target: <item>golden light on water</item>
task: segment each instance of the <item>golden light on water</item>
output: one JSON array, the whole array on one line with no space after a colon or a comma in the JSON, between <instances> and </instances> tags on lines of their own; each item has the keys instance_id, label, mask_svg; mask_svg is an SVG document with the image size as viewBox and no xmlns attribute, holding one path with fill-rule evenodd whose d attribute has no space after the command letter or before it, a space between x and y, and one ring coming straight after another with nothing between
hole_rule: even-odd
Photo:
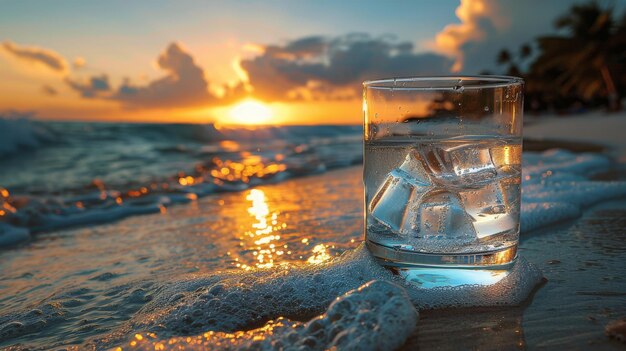
<instances>
[{"instance_id":1,"label":"golden light on water","mask_svg":"<svg viewBox=\"0 0 626 351\"><path fill-rule=\"evenodd\" d=\"M212 349L240 349L246 342L255 341L261 341L275 334L275 330L282 330L289 325L295 328L296 324L287 324L288 321L281 317L274 321L270 321L265 325L259 328L247 331L237 331L232 333L209 331L193 336L177 336L166 339L161 339L154 333L136 333L127 343L128 347L116 347L109 350L113 351L134 350L165 350Z\"/></svg>"},{"instance_id":2,"label":"golden light on water","mask_svg":"<svg viewBox=\"0 0 626 351\"><path fill-rule=\"evenodd\" d=\"M264 191L259 189L251 189L245 197L251 204L247 211L250 216L254 218L254 222L250 226L251 228L245 232L242 238L242 246L248 246L252 251L255 261L254 266L257 268L269 268L274 267L278 258L284 254L288 246L279 244L280 236L278 232L282 229L286 228L286 223L278 223L278 211L271 211L266 199ZM241 262L237 257L235 266L250 271L251 266Z\"/></svg>"},{"instance_id":3,"label":"golden light on water","mask_svg":"<svg viewBox=\"0 0 626 351\"><path fill-rule=\"evenodd\" d=\"M282 267L288 267L294 264L319 264L330 260L333 256L332 250L336 249L334 243L322 243L316 244L312 238L304 237L297 229L289 226L287 222L291 217L289 212L301 210L297 206L288 208L287 213L283 213L272 205L272 199L281 198L286 194L275 194L271 192L272 188L252 189L244 194L248 206L245 210L249 216L237 220L242 231L236 236L239 240L239 247L233 250L228 251L226 255L231 256L233 265L242 270L263 269ZM298 235L294 237L294 228Z\"/></svg>"},{"instance_id":4,"label":"golden light on water","mask_svg":"<svg viewBox=\"0 0 626 351\"><path fill-rule=\"evenodd\" d=\"M284 171L288 168L285 164L272 162L264 163L260 156L244 152L242 154L243 160L239 162L228 160L223 160L216 157L211 161L215 164L215 168L210 171L210 174L214 179L224 181L241 181L245 183L249 182L250 178L255 177L262 178L276 174Z\"/></svg>"},{"instance_id":5,"label":"golden light on water","mask_svg":"<svg viewBox=\"0 0 626 351\"><path fill-rule=\"evenodd\" d=\"M248 125L258 125L267 124L272 116L272 110L266 105L256 100L249 99L241 102L230 109L229 115L234 123Z\"/></svg>"},{"instance_id":6,"label":"golden light on water","mask_svg":"<svg viewBox=\"0 0 626 351\"><path fill-rule=\"evenodd\" d=\"M327 249L326 245L322 244L319 244L314 247L312 251L313 255L308 258L307 262L311 264L318 264L326 261L330 259L331 259L331 257L328 252Z\"/></svg>"},{"instance_id":7,"label":"golden light on water","mask_svg":"<svg viewBox=\"0 0 626 351\"><path fill-rule=\"evenodd\" d=\"M240 144L235 141L231 140L223 140L225 141L220 141L219 144L220 148L228 152L236 152L240 150Z\"/></svg>"}]
</instances>

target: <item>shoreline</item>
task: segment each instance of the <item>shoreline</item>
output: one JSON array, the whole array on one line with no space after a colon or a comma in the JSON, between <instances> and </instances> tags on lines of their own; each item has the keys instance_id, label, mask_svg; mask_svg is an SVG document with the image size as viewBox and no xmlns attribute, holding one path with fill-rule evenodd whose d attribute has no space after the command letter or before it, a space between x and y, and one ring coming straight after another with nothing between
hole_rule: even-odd
<instances>
[{"instance_id":1,"label":"shoreline","mask_svg":"<svg viewBox=\"0 0 626 351\"><path fill-rule=\"evenodd\" d=\"M212 311L212 307L202 305L204 289L222 277L231 277L229 285L214 288L227 294L215 300L227 302L226 312L249 304L260 304L267 298L255 295L255 279L273 274L280 276L286 296L276 297L270 281L261 282L275 307L265 311L305 316L324 308L323 304L373 275L362 273L371 267L358 257L353 262L349 285L340 263L332 274L318 269L324 265L345 262L336 257L345 252L357 256L355 249L363 238L363 191L361 166L357 165L253 187L240 191L213 193L196 199L183 206L171 206L162 212L130 217L104 224L56 230L0 253L0 277L6 296L0 303L0 323L20 323L25 326L0 344L6 346L18 343L35 346L56 347L69 344L80 345L87 340L109 335L130 321L143 321L146 306L155 306L157 312L183 332L185 314L175 311L192 311L199 302L201 311ZM571 348L588 344L612 350L617 344L603 335L604 325L626 315L620 292L626 290L623 262L625 237L626 200L624 182L600 181L590 175L619 167L604 155L588 153L576 154L563 150L553 150L543 153L526 154L522 215L523 231L520 242L520 256L541 270L548 281L519 307L428 310L422 313L422 319L404 349L424 348L453 349L462 341L476 348L505 348L532 347ZM469 295L465 289L461 295L479 301L496 303L490 296L502 297L502 292L476 289ZM410 292L414 304L445 301L445 295L419 294ZM263 325L263 317L252 315L237 321L243 325ZM314 297L308 308L298 308L301 296ZM334 281L340 284L331 289L307 290ZM212 325L199 323L194 330L212 330ZM34 308L44 313L33 317L27 313ZM292 272L311 272L305 279ZM161 304L150 304L156 297L163 299ZM166 329L165 333L175 333L178 329ZM280 306L286 300L293 302L286 306ZM172 294L162 293L169 286ZM89 317L82 316L89 309Z\"/></svg>"}]
</instances>

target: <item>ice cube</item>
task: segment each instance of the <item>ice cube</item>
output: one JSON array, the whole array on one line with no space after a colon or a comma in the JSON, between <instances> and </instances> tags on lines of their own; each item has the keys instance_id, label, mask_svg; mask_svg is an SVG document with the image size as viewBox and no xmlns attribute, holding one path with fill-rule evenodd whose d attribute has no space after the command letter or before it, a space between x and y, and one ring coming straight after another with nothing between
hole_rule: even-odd
<instances>
[{"instance_id":1,"label":"ice cube","mask_svg":"<svg viewBox=\"0 0 626 351\"><path fill-rule=\"evenodd\" d=\"M515 230L519 222L516 218L516 213L513 212L516 207L511 202L516 200L508 193L508 189L504 192L500 182L492 182L478 189L473 189L459 193L466 212L472 219L472 224L479 240L493 235L509 233Z\"/></svg>"},{"instance_id":2,"label":"ice cube","mask_svg":"<svg viewBox=\"0 0 626 351\"><path fill-rule=\"evenodd\" d=\"M519 212L520 206L519 204L521 196L521 179L518 172L515 176L499 179L498 183L506 209L509 213L517 215Z\"/></svg>"},{"instance_id":3,"label":"ice cube","mask_svg":"<svg viewBox=\"0 0 626 351\"><path fill-rule=\"evenodd\" d=\"M428 144L423 144L418 148L420 153L420 158L433 177L440 182L447 186L472 187L478 186L487 182L493 179L497 176L496 168L491 158L490 149L475 143L468 143L449 147L441 147Z\"/></svg>"},{"instance_id":4,"label":"ice cube","mask_svg":"<svg viewBox=\"0 0 626 351\"><path fill-rule=\"evenodd\" d=\"M417 149L412 149L406 156L404 161L398 169L405 172L412 178L417 182L424 185L429 185L432 183L428 173L425 169L423 164L421 161L421 157Z\"/></svg>"},{"instance_id":5,"label":"ice cube","mask_svg":"<svg viewBox=\"0 0 626 351\"><path fill-rule=\"evenodd\" d=\"M371 215L381 223L385 225L393 231L405 235L409 235L415 233L418 229L411 213L415 212L424 194L432 188L422 165L417 161L411 152L400 167L391 171L382 185L372 199L369 206Z\"/></svg>"},{"instance_id":6,"label":"ice cube","mask_svg":"<svg viewBox=\"0 0 626 351\"><path fill-rule=\"evenodd\" d=\"M416 218L419 223L419 233L416 237L423 238L435 238L461 240L463 241L476 239L476 235L472 226L472 220L467 215L464 209L459 196L454 193L441 190L434 190L422 198Z\"/></svg>"}]
</instances>

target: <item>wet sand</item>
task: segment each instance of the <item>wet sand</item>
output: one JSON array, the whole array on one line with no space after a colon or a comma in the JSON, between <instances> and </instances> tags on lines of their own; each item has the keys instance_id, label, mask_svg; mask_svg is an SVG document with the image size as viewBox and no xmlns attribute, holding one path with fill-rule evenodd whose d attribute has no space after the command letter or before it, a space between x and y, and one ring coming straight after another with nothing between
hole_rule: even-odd
<instances>
[{"instance_id":1,"label":"wet sand","mask_svg":"<svg viewBox=\"0 0 626 351\"><path fill-rule=\"evenodd\" d=\"M34 242L4 253L1 262L3 297L0 308L4 311L27 306L28 302L49 299L53 296L71 296L70 315L61 324L0 344L6 346L14 344L59 345L64 342L79 343L99 333L104 333L130 318L149 298L155 283L181 274L232 271L323 262L358 244L362 239L362 198L361 167L352 167L241 192L209 196L187 206L171 207L166 213L132 217L113 224L44 234ZM422 311L418 327L403 349L538 349L621 349L624 345L605 337L603 328L608 322L626 316L626 282L624 278L626 253L626 201L616 201L592 207L578 220L522 235L520 254L542 270L547 280L523 306L489 309ZM136 285L138 280L144 282L140 293L146 300L134 299L131 305L115 295L139 294L135 291L113 291L111 286ZM258 231L268 231L259 240ZM92 328L80 328L81 323Z\"/></svg>"}]
</instances>

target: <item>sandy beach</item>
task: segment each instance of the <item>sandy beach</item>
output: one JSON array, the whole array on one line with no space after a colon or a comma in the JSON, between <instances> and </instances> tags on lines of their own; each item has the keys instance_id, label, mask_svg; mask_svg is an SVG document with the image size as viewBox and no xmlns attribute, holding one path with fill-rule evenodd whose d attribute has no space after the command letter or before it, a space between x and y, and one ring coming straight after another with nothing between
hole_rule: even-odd
<instances>
[{"instance_id":1,"label":"sandy beach","mask_svg":"<svg viewBox=\"0 0 626 351\"><path fill-rule=\"evenodd\" d=\"M55 301L65 306L63 319L52 319L38 332L38 341L48 345L83 342L99 332L106 333L132 317L167 281L186 274L201 276L251 268L277 269L329 261L342 252L356 247L362 239L362 200L361 167L353 167L245 191L204 197L189 205L172 207L163 213L132 217L112 224L59 231L43 235L35 242L3 253L2 268L5 294L3 309L23 309L33 301ZM423 311L415 332L409 339L404 349L431 348L451 350L472 347L484 349L551 348L576 348L582 345L603 349L619 349L621 345L603 336L605 323L624 316L623 293L626 289L623 273L625 201L603 203L586 211L581 218L522 235L520 254L541 269L547 280L522 306L484 309ZM276 230L264 240L249 234L261 229L265 220ZM20 343L28 345L33 333L4 341L4 346Z\"/></svg>"},{"instance_id":2,"label":"sandy beach","mask_svg":"<svg viewBox=\"0 0 626 351\"><path fill-rule=\"evenodd\" d=\"M295 2L291 1L77 1L7 1L0 12L0 260L0 351L183 351L622 350L626 343L626 2L587 0L536 2L496 0Z\"/></svg>"}]
</instances>

